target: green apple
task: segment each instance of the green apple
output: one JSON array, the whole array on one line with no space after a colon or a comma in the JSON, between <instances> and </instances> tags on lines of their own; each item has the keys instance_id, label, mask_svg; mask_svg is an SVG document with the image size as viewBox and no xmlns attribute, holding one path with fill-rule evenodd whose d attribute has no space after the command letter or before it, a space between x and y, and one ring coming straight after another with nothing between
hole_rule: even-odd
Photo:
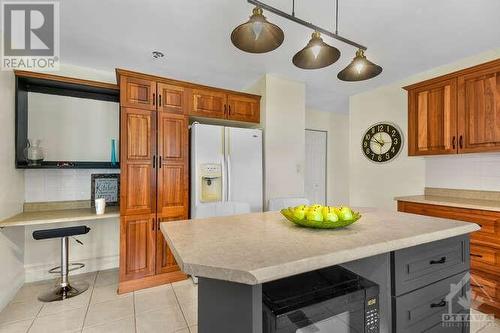
<instances>
[{"instance_id":1,"label":"green apple","mask_svg":"<svg viewBox=\"0 0 500 333\"><path fill-rule=\"evenodd\" d=\"M306 215L307 219L311 221L315 221L319 222L323 221L323 217L320 209L310 209L307 213Z\"/></svg>"},{"instance_id":2,"label":"green apple","mask_svg":"<svg viewBox=\"0 0 500 333\"><path fill-rule=\"evenodd\" d=\"M323 207L322 212L323 220L329 222L337 222L339 219L337 215L332 207Z\"/></svg>"},{"instance_id":3,"label":"green apple","mask_svg":"<svg viewBox=\"0 0 500 333\"><path fill-rule=\"evenodd\" d=\"M306 215L306 211L305 207L301 207L299 206L293 209L293 214L292 214L294 218L298 220L302 220L304 219Z\"/></svg>"},{"instance_id":4,"label":"green apple","mask_svg":"<svg viewBox=\"0 0 500 333\"><path fill-rule=\"evenodd\" d=\"M353 218L353 214L352 210L348 207L342 207L340 211L340 218L343 220L352 220Z\"/></svg>"}]
</instances>

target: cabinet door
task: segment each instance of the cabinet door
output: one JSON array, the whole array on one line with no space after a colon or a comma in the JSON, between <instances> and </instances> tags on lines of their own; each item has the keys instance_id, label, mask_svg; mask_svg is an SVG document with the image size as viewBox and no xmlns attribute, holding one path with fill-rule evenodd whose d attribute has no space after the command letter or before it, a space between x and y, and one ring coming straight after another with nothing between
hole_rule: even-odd
<instances>
[{"instance_id":1,"label":"cabinet door","mask_svg":"<svg viewBox=\"0 0 500 333\"><path fill-rule=\"evenodd\" d=\"M500 65L497 61L496 65L465 75L459 77L458 82L459 138L459 152L467 153L469 152L500 151Z\"/></svg>"},{"instance_id":2,"label":"cabinet door","mask_svg":"<svg viewBox=\"0 0 500 333\"><path fill-rule=\"evenodd\" d=\"M126 107L131 107L152 110L156 110L156 83L157 82L133 77L121 76L120 79L120 105Z\"/></svg>"},{"instance_id":3,"label":"cabinet door","mask_svg":"<svg viewBox=\"0 0 500 333\"><path fill-rule=\"evenodd\" d=\"M140 214L151 214L155 212L156 208L156 173L154 167L156 139L156 125L155 112L146 110L127 108L121 108L121 143L120 156L121 168L120 181L121 185L120 196L120 209L121 215Z\"/></svg>"},{"instance_id":4,"label":"cabinet door","mask_svg":"<svg viewBox=\"0 0 500 333\"><path fill-rule=\"evenodd\" d=\"M227 119L233 120L258 123L260 120L260 99L255 97L251 97L239 95L229 94L228 97L228 114Z\"/></svg>"},{"instance_id":5,"label":"cabinet door","mask_svg":"<svg viewBox=\"0 0 500 333\"><path fill-rule=\"evenodd\" d=\"M187 109L188 100L187 96L189 90L182 87L160 83L158 83L158 110L161 111L177 114L187 114L188 108Z\"/></svg>"},{"instance_id":6,"label":"cabinet door","mask_svg":"<svg viewBox=\"0 0 500 333\"><path fill-rule=\"evenodd\" d=\"M155 219L154 214L147 214L145 215L122 216L120 226L120 280L123 281L135 279L155 274L156 235L155 228Z\"/></svg>"},{"instance_id":7,"label":"cabinet door","mask_svg":"<svg viewBox=\"0 0 500 333\"><path fill-rule=\"evenodd\" d=\"M158 179L157 187L158 195L157 213L159 218L167 218L187 215L188 205L188 126L187 117L168 114L161 111L158 115L158 152L159 156Z\"/></svg>"},{"instance_id":8,"label":"cabinet door","mask_svg":"<svg viewBox=\"0 0 500 333\"><path fill-rule=\"evenodd\" d=\"M193 116L209 117L214 118L225 118L227 109L226 102L226 94L222 92L209 90L194 89L192 95L193 100L192 107L189 114Z\"/></svg>"},{"instance_id":9,"label":"cabinet door","mask_svg":"<svg viewBox=\"0 0 500 333\"><path fill-rule=\"evenodd\" d=\"M408 135L409 155L427 155L450 154L456 154L458 145L457 136L457 117L456 98L457 88L456 79L450 79L422 87L416 88L409 92L409 104Z\"/></svg>"},{"instance_id":10,"label":"cabinet door","mask_svg":"<svg viewBox=\"0 0 500 333\"><path fill-rule=\"evenodd\" d=\"M160 223L164 222L187 219L187 215L166 219L159 218L157 228L157 242L156 265L156 274L169 273L169 272L178 271L179 267L176 261L170 248L169 248L164 236L160 229Z\"/></svg>"}]
</instances>

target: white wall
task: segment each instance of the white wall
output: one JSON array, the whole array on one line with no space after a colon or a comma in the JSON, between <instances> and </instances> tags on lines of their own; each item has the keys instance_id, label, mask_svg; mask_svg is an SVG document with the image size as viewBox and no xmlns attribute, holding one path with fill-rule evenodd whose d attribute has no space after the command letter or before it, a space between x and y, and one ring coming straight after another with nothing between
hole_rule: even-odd
<instances>
[{"instance_id":1,"label":"white wall","mask_svg":"<svg viewBox=\"0 0 500 333\"><path fill-rule=\"evenodd\" d=\"M264 178L265 185L264 194L265 208L270 198L287 197L302 197L304 193L304 182L305 138L304 132L305 126L305 84L267 74L248 90L263 96L261 103L261 124L264 129L264 163L265 167Z\"/></svg>"},{"instance_id":2,"label":"white wall","mask_svg":"<svg viewBox=\"0 0 500 333\"><path fill-rule=\"evenodd\" d=\"M71 240L70 261L84 262L87 266L77 273L106 269L118 266L119 250L119 218L73 223L63 223L55 225L40 225L33 227L27 227L22 239L25 244L24 265L27 282L47 279L49 276L46 270L59 265L60 251L60 239L54 239L38 241L33 240L32 234L34 230L75 225L88 225L92 230L86 235L79 237L84 243L83 247ZM91 173L119 173L119 170L40 170L26 170L23 187L25 194L24 201L29 202L64 201L69 200L90 200ZM61 70L53 74L112 83L116 83L115 73L99 71L88 68L69 65L61 65ZM110 142L104 149L109 150ZM13 150L13 145L8 148Z\"/></svg>"},{"instance_id":3,"label":"white wall","mask_svg":"<svg viewBox=\"0 0 500 333\"><path fill-rule=\"evenodd\" d=\"M348 113L331 112L324 112L308 109L306 112L306 128L309 129L328 131L327 154L327 205L349 205L349 117Z\"/></svg>"},{"instance_id":4,"label":"white wall","mask_svg":"<svg viewBox=\"0 0 500 333\"><path fill-rule=\"evenodd\" d=\"M401 87L491 60L500 57L500 49L496 49L418 74L396 83L388 85L360 94L350 97L350 204L357 206L374 206L395 209L396 205L393 200L394 196L422 194L425 186L473 188L478 189L491 189L485 187L488 182L485 175L480 177L474 172L459 172L471 167L481 170L491 169L491 162L499 162L500 158L496 154L489 157L407 157L407 94ZM380 165L368 161L361 153L360 146L362 134L370 125L380 121L393 121L401 127L405 136L405 145L401 154L395 161ZM499 177L493 177L498 182Z\"/></svg>"},{"instance_id":5,"label":"white wall","mask_svg":"<svg viewBox=\"0 0 500 333\"><path fill-rule=\"evenodd\" d=\"M16 214L22 211L22 205L24 197L24 183L23 172L15 169L14 142L15 119L14 100L14 76L12 72L0 71L0 184L0 220ZM24 227L13 227L0 230L0 263L1 267L0 282L0 312L13 297L24 282L24 270L23 266L24 246Z\"/></svg>"}]
</instances>

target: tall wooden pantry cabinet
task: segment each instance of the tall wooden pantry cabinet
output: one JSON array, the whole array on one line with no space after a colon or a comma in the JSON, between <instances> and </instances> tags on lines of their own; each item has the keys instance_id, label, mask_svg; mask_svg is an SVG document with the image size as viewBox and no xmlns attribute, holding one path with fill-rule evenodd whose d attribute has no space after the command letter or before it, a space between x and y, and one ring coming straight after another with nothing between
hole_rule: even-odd
<instances>
[{"instance_id":1,"label":"tall wooden pantry cabinet","mask_svg":"<svg viewBox=\"0 0 500 333\"><path fill-rule=\"evenodd\" d=\"M188 193L188 121L189 89L159 82L153 77L117 69L117 75L120 88L120 159L121 171L120 182L121 186L120 197L120 276L119 293L127 292L183 279L187 276L181 272L158 227L161 222L188 219Z\"/></svg>"}]
</instances>

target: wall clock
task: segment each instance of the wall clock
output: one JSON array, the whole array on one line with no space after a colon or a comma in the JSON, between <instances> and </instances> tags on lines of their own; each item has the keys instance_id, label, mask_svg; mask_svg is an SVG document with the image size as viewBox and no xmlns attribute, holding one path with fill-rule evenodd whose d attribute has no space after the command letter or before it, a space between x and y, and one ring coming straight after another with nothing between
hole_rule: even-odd
<instances>
[{"instance_id":1,"label":"wall clock","mask_svg":"<svg viewBox=\"0 0 500 333\"><path fill-rule=\"evenodd\" d=\"M387 122L381 122L371 126L365 133L362 139L361 146L364 156L370 160L377 163L384 163L393 160L401 152L403 144L403 137L402 132L397 125Z\"/></svg>"}]
</instances>

